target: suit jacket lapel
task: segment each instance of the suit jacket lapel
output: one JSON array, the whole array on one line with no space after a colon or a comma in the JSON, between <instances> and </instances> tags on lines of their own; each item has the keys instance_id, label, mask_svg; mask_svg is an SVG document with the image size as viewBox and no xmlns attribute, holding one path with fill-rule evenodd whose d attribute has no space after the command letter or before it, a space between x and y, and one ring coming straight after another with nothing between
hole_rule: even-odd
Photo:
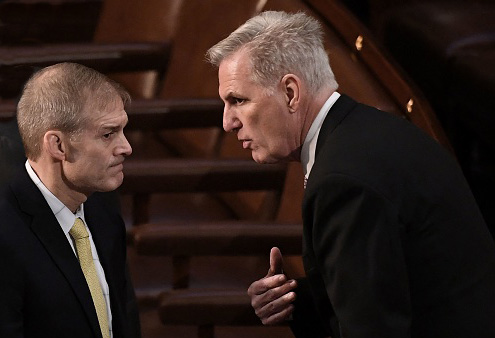
<instances>
[{"instance_id":1,"label":"suit jacket lapel","mask_svg":"<svg viewBox=\"0 0 495 338\"><path fill-rule=\"evenodd\" d=\"M102 212L99 207L95 207L95 203L91 203L90 198L85 204L85 217L87 224L90 229L95 245L97 249L99 258L106 275L109 274L106 278L111 280L113 276L112 270L116 262L112 262L112 258L116 254L115 249L118 239L115 238L116 232L113 223L116 221L112 221L107 214Z\"/></svg>"},{"instance_id":2,"label":"suit jacket lapel","mask_svg":"<svg viewBox=\"0 0 495 338\"><path fill-rule=\"evenodd\" d=\"M69 243L58 222L40 191L34 184L24 169L19 178L11 184L12 189L18 201L21 210L32 217L30 226L33 232L42 244L70 285L84 310L96 336L101 336L98 320L90 292L78 261Z\"/></svg>"},{"instance_id":3,"label":"suit jacket lapel","mask_svg":"<svg viewBox=\"0 0 495 338\"><path fill-rule=\"evenodd\" d=\"M109 287L112 312L112 323L114 336L123 336L125 330L121 329L125 324L122 317L123 310L122 307L122 294L119 293L120 288L119 279L119 271L124 272L125 252L121 253L125 248L125 237L120 238L124 230L120 232L115 223L103 210L98 199L92 199L97 196L91 196L85 204L85 217L87 224L90 229L101 264L105 273L106 280Z\"/></svg>"}]
</instances>

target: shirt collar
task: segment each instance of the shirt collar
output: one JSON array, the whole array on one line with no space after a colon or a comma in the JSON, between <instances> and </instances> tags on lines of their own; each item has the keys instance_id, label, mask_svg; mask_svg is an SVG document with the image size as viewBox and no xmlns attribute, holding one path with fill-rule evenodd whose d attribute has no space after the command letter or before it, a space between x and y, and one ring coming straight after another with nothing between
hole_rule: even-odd
<instances>
[{"instance_id":1,"label":"shirt collar","mask_svg":"<svg viewBox=\"0 0 495 338\"><path fill-rule=\"evenodd\" d=\"M66 236L68 234L74 223L76 218L79 217L85 222L84 215L84 208L82 203L74 215L52 192L51 193L48 189L39 178L32 168L28 160L25 162L25 167L31 179L35 184L38 188L47 202L50 208L55 216Z\"/></svg>"},{"instance_id":2,"label":"shirt collar","mask_svg":"<svg viewBox=\"0 0 495 338\"><path fill-rule=\"evenodd\" d=\"M312 124L309 130L302 147L301 154L301 161L303 168L304 175L306 179L309 177L313 164L314 164L316 147L318 137L322 124L330 109L336 101L340 96L339 92L334 92L326 101L320 110L318 114Z\"/></svg>"}]
</instances>

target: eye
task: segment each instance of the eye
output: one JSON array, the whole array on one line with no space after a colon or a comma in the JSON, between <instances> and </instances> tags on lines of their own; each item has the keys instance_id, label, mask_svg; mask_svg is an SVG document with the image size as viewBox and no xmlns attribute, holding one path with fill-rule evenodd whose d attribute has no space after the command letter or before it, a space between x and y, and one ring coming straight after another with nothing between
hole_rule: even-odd
<instances>
[{"instance_id":1,"label":"eye","mask_svg":"<svg viewBox=\"0 0 495 338\"><path fill-rule=\"evenodd\" d=\"M113 134L113 132L110 132L103 135L104 140L105 139L109 139Z\"/></svg>"},{"instance_id":2,"label":"eye","mask_svg":"<svg viewBox=\"0 0 495 338\"><path fill-rule=\"evenodd\" d=\"M243 104L246 100L246 99L235 97L231 97L230 100L229 100L232 105L239 105Z\"/></svg>"}]
</instances>

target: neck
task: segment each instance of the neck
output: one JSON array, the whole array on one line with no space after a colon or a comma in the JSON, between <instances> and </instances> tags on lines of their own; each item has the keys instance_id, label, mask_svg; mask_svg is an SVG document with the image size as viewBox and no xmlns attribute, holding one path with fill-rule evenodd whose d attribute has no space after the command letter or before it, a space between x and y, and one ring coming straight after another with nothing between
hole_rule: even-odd
<instances>
[{"instance_id":1,"label":"neck","mask_svg":"<svg viewBox=\"0 0 495 338\"><path fill-rule=\"evenodd\" d=\"M42 156L41 158L36 161L29 159L29 163L38 177L48 190L56 197L70 210L75 213L81 204L85 202L88 197L84 194L76 191L68 186L63 178L60 162L51 162Z\"/></svg>"},{"instance_id":2,"label":"neck","mask_svg":"<svg viewBox=\"0 0 495 338\"><path fill-rule=\"evenodd\" d=\"M301 126L302 126L299 140L300 146L297 150L297 154L293 154L295 159L300 162L301 150L307 135L313 123L321 109L325 103L328 99L336 90L331 88L324 88L326 89L320 90L318 94L310 98L310 101L305 103L307 104L303 107L305 113L301 114Z\"/></svg>"}]
</instances>

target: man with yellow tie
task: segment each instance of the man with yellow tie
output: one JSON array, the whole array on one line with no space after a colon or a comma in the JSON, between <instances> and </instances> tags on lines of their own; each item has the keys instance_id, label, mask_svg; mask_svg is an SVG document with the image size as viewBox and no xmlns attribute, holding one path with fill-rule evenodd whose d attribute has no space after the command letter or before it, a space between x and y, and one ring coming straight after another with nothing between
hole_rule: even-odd
<instances>
[{"instance_id":1,"label":"man with yellow tie","mask_svg":"<svg viewBox=\"0 0 495 338\"><path fill-rule=\"evenodd\" d=\"M117 208L109 203L103 192L114 191L123 181L123 161L133 151L122 131L128 120L124 107L130 99L129 94L117 84L96 71L77 64L63 63L42 69L27 82L18 104L17 119L27 158L24 168L20 168L17 176L0 195L0 332L0 338L18 337L55 338L59 337L84 338L136 337L140 336L135 301L129 291L131 286L126 267L125 227Z\"/></svg>"}]
</instances>

